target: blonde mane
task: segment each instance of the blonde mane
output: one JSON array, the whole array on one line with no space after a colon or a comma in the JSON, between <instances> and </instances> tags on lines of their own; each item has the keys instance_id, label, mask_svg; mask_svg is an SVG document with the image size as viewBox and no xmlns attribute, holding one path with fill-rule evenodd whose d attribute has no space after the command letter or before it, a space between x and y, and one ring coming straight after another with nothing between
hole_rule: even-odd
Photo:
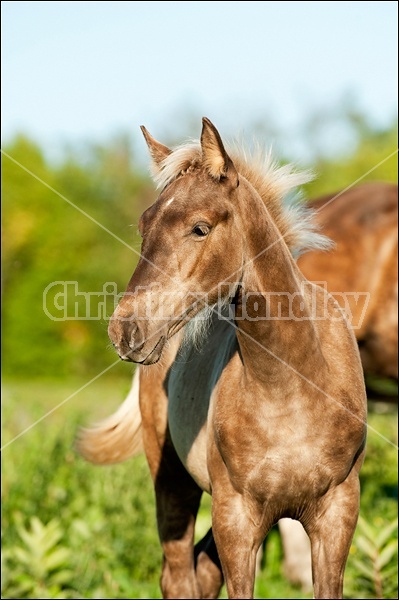
<instances>
[{"instance_id":1,"label":"blonde mane","mask_svg":"<svg viewBox=\"0 0 399 600\"><path fill-rule=\"evenodd\" d=\"M239 174L246 179L255 189L262 199L287 246L295 258L307 251L313 249L327 250L332 246L332 242L326 237L317 232L317 226L313 220L314 211L305 206L302 195L298 187L312 180L312 175L309 171L297 172L292 164L280 166L272 159L271 153L258 146L253 150L240 149L235 145L227 150ZM196 141L190 141L178 147L161 162L159 166L153 165L152 174L158 188L162 189L179 175L204 165L200 143Z\"/></svg>"}]
</instances>

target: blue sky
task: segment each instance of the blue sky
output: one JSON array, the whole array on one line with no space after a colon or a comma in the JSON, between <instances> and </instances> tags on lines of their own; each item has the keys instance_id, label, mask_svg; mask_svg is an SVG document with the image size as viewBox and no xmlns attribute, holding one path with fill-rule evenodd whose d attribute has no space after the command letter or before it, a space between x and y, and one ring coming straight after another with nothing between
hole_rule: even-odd
<instances>
[{"instance_id":1,"label":"blue sky","mask_svg":"<svg viewBox=\"0 0 399 600\"><path fill-rule=\"evenodd\" d=\"M200 117L205 114L225 133L232 135L244 133L251 124L267 119L278 128L288 132L297 128L307 114L334 106L346 95L351 95L376 123L383 125L391 121L397 111L397 2L42 2L2 2L2 109L3 139L7 141L18 131L24 131L44 144L53 145L85 140L103 140L119 131L129 131L135 137L140 135L138 127L143 123L158 138L189 134L188 120L197 119L200 133Z\"/></svg>"}]
</instances>

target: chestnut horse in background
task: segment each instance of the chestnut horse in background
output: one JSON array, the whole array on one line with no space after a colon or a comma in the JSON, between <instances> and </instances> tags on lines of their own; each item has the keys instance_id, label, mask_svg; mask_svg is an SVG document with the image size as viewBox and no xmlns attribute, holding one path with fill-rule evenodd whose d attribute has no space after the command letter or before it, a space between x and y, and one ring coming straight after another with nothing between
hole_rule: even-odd
<instances>
[{"instance_id":1,"label":"chestnut horse in background","mask_svg":"<svg viewBox=\"0 0 399 600\"><path fill-rule=\"evenodd\" d=\"M140 368L139 396L143 443L155 487L158 529L164 556L161 583L164 598L217 598L224 576L229 598L253 598L257 551L271 526L284 516L300 521L311 539L314 592L316 598L342 598L343 574L359 511L359 471L363 461L366 435L366 397L359 353L353 333L339 305L326 290L306 281L293 258L308 248L326 248L326 240L314 231L311 212L296 202L293 189L308 178L287 167L278 168L268 159L253 158L244 152L227 152L218 131L210 121L204 118L200 142L184 145L172 151L143 130L153 161L153 171L161 192L157 201L142 215L139 226L143 239L141 259L109 324L109 335L121 359L153 367ZM80 450L88 459L104 463L125 459L134 452L140 432L136 396L133 392L115 415L95 429L81 432ZM212 494L212 531L194 548L195 520L203 490ZM207 330L198 342L196 322L205 315ZM187 334L182 344L182 328L188 323Z\"/></svg>"},{"instance_id":2,"label":"chestnut horse in background","mask_svg":"<svg viewBox=\"0 0 399 600\"><path fill-rule=\"evenodd\" d=\"M315 250L299 257L298 265L305 277L313 282L326 282L328 290L333 293L338 302L345 308L344 295L349 309L349 316L359 345L364 373L398 379L398 185L379 182L369 182L337 194L324 196L308 204L317 210L316 220L322 231L337 244L328 254ZM369 301L366 307L353 294L369 293Z\"/></svg>"}]
</instances>

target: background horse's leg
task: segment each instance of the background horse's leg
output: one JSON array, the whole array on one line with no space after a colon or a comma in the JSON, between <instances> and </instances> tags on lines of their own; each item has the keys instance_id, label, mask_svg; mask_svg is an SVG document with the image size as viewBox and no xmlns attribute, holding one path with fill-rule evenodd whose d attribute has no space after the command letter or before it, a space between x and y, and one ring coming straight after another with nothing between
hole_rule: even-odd
<instances>
[{"instance_id":1,"label":"background horse's leg","mask_svg":"<svg viewBox=\"0 0 399 600\"><path fill-rule=\"evenodd\" d=\"M283 565L284 573L288 580L295 584L300 584L305 591L310 591L312 587L311 554L310 540L301 523L293 519L285 518L279 520L278 524L282 542L283 550Z\"/></svg>"},{"instance_id":2,"label":"background horse's leg","mask_svg":"<svg viewBox=\"0 0 399 600\"><path fill-rule=\"evenodd\" d=\"M201 590L201 598L208 599L213 599L218 598L223 582L223 576L219 557L211 528L201 541L196 544L194 553L195 559L197 579Z\"/></svg>"},{"instance_id":3,"label":"background horse's leg","mask_svg":"<svg viewBox=\"0 0 399 600\"><path fill-rule=\"evenodd\" d=\"M357 473L353 471L343 483L329 491L318 504L313 519L305 524L311 541L312 557L312 566L314 586L314 597L321 599L331 598L338 599L343 598L343 582L345 566L354 532L356 527L359 509L360 486Z\"/></svg>"}]
</instances>

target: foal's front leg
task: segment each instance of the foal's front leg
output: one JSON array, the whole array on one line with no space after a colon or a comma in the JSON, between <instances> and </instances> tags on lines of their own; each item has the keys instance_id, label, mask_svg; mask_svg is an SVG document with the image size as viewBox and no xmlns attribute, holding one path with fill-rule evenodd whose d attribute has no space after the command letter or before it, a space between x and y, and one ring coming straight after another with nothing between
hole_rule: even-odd
<instances>
[{"instance_id":1,"label":"foal's front leg","mask_svg":"<svg viewBox=\"0 0 399 600\"><path fill-rule=\"evenodd\" d=\"M347 479L338 486L332 489L318 502L313 519L305 525L311 541L312 557L312 567L314 586L314 598L323 599L343 599L343 586L344 572L351 543L357 522L359 507L360 486L357 473L353 469Z\"/></svg>"},{"instance_id":2,"label":"foal's front leg","mask_svg":"<svg viewBox=\"0 0 399 600\"><path fill-rule=\"evenodd\" d=\"M253 597L256 567L256 560L257 552L268 530L265 526L265 519L262 509L254 502L249 503L231 487L230 483L225 482L226 485L214 487L212 497L212 524L213 532L220 559L229 598L237 599L242 598L249 599Z\"/></svg>"}]
</instances>

